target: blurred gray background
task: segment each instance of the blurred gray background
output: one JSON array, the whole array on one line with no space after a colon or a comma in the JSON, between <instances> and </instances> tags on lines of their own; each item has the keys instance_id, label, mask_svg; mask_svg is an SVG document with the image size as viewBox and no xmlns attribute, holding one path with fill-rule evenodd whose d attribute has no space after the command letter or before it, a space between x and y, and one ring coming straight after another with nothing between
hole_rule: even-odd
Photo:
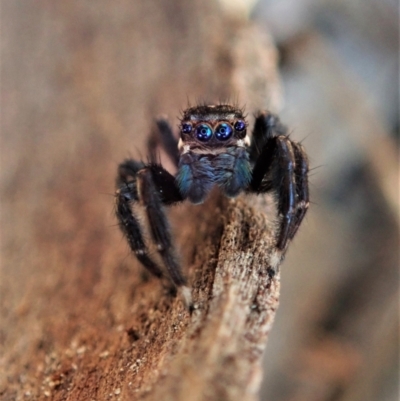
<instances>
[{"instance_id":1,"label":"blurred gray background","mask_svg":"<svg viewBox=\"0 0 400 401\"><path fill-rule=\"evenodd\" d=\"M281 306L265 354L265 375L261 400L353 400L398 400L398 345L399 189L398 173L399 103L398 2L390 0L345 1L313 0L261 0L256 4L251 17L258 25L271 33L280 51L280 69L284 92L282 118L293 130L293 137L302 140L310 155L311 165L311 205L309 214L290 250L282 270Z\"/></svg>"}]
</instances>

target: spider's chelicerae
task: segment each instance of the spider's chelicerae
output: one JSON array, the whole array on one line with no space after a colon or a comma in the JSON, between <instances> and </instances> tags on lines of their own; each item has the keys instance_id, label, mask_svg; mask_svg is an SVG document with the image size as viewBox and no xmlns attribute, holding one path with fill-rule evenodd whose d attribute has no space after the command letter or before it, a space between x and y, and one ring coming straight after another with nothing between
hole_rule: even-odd
<instances>
[{"instance_id":1,"label":"spider's chelicerae","mask_svg":"<svg viewBox=\"0 0 400 401\"><path fill-rule=\"evenodd\" d=\"M120 227L137 259L154 275L160 277L164 275L163 270L152 258L144 241L142 229L132 207L134 203L141 202L145 207L151 235L171 280L176 286L181 288L187 302L190 303L190 291L178 260L163 207L187 200L197 205L203 202L214 185L218 185L226 196L235 197L242 192L247 192L260 194L272 191L276 194L280 225L276 240L276 248L270 262L272 268L276 268L284 254L288 243L295 235L306 213L309 203L308 180L308 161L303 146L289 138L286 127L282 124L277 116L268 112L261 112L256 115L255 123L251 137L247 131L247 123L242 110L227 104L203 105L189 108L185 110L181 119L179 142L175 137L169 123L164 119L156 120L157 130L149 141L150 159L148 164L129 159L120 164L118 171L116 199L116 213ZM176 165L178 172L174 177L156 161L155 150L159 145L163 147L168 156Z\"/></svg>"}]
</instances>

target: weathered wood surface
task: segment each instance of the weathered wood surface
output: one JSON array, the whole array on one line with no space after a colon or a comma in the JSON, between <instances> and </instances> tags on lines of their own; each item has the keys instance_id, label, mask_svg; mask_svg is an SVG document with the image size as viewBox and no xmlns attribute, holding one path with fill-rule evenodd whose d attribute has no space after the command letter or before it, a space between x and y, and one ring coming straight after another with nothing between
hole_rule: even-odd
<instances>
[{"instance_id":1,"label":"weathered wood surface","mask_svg":"<svg viewBox=\"0 0 400 401\"><path fill-rule=\"evenodd\" d=\"M105 399L188 400L255 400L261 378L260 360L278 303L279 275L268 276L268 258L276 223L264 215L274 216L273 204L252 199L223 200L216 194L202 207L181 205L170 211L171 222L186 273L192 286L197 309L190 316L178 297L173 297L158 280L148 276L131 256L118 230L113 214L113 186L117 163L127 156L145 157L145 144L153 116L162 112L170 115L172 122L188 101L234 99L246 105L249 112L265 107L278 108L280 92L276 71L276 54L270 42L245 22L228 20L212 2L182 0L141 2L116 1L26 2L19 0L2 5L2 193L1 224L2 230L0 395L3 400L101 400Z\"/></svg>"}]
</instances>

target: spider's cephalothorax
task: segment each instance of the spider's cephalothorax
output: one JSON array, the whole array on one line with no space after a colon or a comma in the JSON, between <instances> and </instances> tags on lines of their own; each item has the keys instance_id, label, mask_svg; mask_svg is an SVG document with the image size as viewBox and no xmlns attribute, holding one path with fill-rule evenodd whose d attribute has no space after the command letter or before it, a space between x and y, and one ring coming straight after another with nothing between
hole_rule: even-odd
<instances>
[{"instance_id":1,"label":"spider's cephalothorax","mask_svg":"<svg viewBox=\"0 0 400 401\"><path fill-rule=\"evenodd\" d=\"M145 205L152 238L173 283L182 289L188 303L190 294L176 256L167 220L162 205L172 205L186 199L195 204L203 202L214 185L218 185L228 197L236 197L241 191L257 193L274 192L276 196L280 225L276 240L276 250L271 259L270 264L273 269L277 267L287 247L288 242L293 238L307 210L309 202L308 187L308 161L302 146L288 137L286 127L282 125L278 117L268 112L262 112L257 114L251 138L249 137L245 117L240 109L223 103L222 105L205 105L192 107L184 111L180 126L180 140L176 139L170 126L165 119L158 119L156 123L157 127L149 141L150 162L146 164L130 159L123 162L119 167L116 198L116 214L121 228L127 239L131 249L146 268L158 277L163 277L163 270L150 256L143 238L142 229L132 207L132 203L139 202ZM176 176L171 175L156 160L156 149L161 145L178 169Z\"/></svg>"}]
</instances>

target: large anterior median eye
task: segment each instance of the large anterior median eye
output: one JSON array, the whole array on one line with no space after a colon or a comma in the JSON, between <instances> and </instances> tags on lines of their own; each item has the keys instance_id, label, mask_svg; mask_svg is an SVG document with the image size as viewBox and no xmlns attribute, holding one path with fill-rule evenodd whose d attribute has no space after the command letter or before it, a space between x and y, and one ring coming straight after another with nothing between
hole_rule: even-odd
<instances>
[{"instance_id":1,"label":"large anterior median eye","mask_svg":"<svg viewBox=\"0 0 400 401\"><path fill-rule=\"evenodd\" d=\"M196 127L196 135L197 139L204 142L210 140L212 136L212 130L210 126L206 124L201 124Z\"/></svg>"},{"instance_id":2,"label":"large anterior median eye","mask_svg":"<svg viewBox=\"0 0 400 401\"><path fill-rule=\"evenodd\" d=\"M232 135L233 131L231 126L227 123L222 123L218 125L215 130L215 134L218 140L224 140L222 141L229 139Z\"/></svg>"}]
</instances>

